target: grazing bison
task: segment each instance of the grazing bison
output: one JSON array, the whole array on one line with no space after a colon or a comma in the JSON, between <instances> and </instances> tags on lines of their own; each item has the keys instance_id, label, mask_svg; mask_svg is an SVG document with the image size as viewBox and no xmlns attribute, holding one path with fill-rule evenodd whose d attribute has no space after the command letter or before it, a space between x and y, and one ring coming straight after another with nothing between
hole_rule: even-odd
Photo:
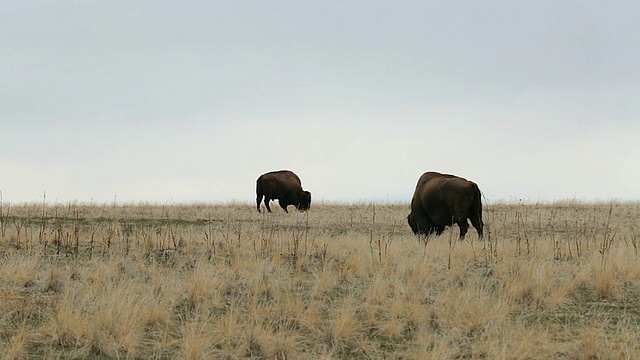
<instances>
[{"instance_id":1,"label":"grazing bison","mask_svg":"<svg viewBox=\"0 0 640 360\"><path fill-rule=\"evenodd\" d=\"M300 211L305 211L310 208L311 198L311 194L307 191L303 191L299 177L291 171L285 170L264 173L257 179L256 188L257 200L256 198L258 212L260 212L260 204L264 195L264 203L268 211L271 212L269 204L270 200L278 199L281 207L287 212L287 205L294 205Z\"/></svg>"},{"instance_id":2,"label":"grazing bison","mask_svg":"<svg viewBox=\"0 0 640 360\"><path fill-rule=\"evenodd\" d=\"M468 219L469 219L481 238L483 233L481 193L478 187L474 182L452 175L433 172L426 172L419 178L411 203L411 211L407 219L413 233L427 236L435 232L438 236L444 231L445 227L457 223L460 230L460 239L464 238L469 228Z\"/></svg>"}]
</instances>

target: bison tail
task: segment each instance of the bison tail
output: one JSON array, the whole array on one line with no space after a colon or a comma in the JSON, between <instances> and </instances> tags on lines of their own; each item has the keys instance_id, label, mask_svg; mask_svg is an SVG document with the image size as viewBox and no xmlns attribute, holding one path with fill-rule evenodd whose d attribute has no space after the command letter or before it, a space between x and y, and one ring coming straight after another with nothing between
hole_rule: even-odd
<instances>
[{"instance_id":1,"label":"bison tail","mask_svg":"<svg viewBox=\"0 0 640 360\"><path fill-rule=\"evenodd\" d=\"M262 184L261 178L259 178L256 183L256 197L257 211L260 212L260 204L262 200L264 193L263 195L262 187L261 182Z\"/></svg>"}]
</instances>

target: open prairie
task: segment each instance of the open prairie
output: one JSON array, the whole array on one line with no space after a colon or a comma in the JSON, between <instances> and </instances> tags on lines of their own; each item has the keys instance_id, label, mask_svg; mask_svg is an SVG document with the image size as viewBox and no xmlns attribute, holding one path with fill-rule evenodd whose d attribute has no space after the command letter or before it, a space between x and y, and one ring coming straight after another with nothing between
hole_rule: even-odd
<instances>
[{"instance_id":1,"label":"open prairie","mask_svg":"<svg viewBox=\"0 0 640 360\"><path fill-rule=\"evenodd\" d=\"M480 241L472 228L465 241L457 241L458 227L449 228L442 236L423 239L413 236L406 222L409 204L313 204L309 213L284 212L275 205L273 214L258 214L254 204L209 205L87 204L2 204L0 220L0 352L7 359L41 358L260 359L640 359L640 203L557 203L543 204L489 204L484 206L485 238Z\"/></svg>"}]
</instances>

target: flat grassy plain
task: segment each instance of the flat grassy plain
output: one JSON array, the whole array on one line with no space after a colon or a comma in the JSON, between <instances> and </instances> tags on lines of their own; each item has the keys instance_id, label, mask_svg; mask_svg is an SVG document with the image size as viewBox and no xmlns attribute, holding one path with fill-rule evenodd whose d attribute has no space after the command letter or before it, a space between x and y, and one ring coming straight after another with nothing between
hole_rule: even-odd
<instances>
[{"instance_id":1,"label":"flat grassy plain","mask_svg":"<svg viewBox=\"0 0 640 360\"><path fill-rule=\"evenodd\" d=\"M7 359L63 358L96 359L123 358L158 359L527 359L640 359L640 203L591 203L559 202L546 204L489 204L484 206L485 238L480 241L472 228L465 241L457 241L458 227L449 228L442 236L423 239L414 236L406 223L409 204L314 204L308 213L286 212L274 206L273 214L258 214L253 204L189 205L113 204L3 204L0 214L0 354Z\"/></svg>"}]
</instances>

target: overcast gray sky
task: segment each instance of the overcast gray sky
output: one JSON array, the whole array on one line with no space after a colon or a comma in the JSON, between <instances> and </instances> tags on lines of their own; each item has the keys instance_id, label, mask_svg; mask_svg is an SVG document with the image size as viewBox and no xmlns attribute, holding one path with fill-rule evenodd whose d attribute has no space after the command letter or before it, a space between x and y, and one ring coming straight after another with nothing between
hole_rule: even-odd
<instances>
[{"instance_id":1,"label":"overcast gray sky","mask_svg":"<svg viewBox=\"0 0 640 360\"><path fill-rule=\"evenodd\" d=\"M55 1L7 0L0 5L0 185L4 202L28 202L46 200L61 202L197 202L255 201L255 178L270 170L292 169L317 201L409 201L419 176L429 170L453 173L477 182L488 200L640 200L640 21L640 3L633 1L357 1Z\"/></svg>"}]
</instances>

